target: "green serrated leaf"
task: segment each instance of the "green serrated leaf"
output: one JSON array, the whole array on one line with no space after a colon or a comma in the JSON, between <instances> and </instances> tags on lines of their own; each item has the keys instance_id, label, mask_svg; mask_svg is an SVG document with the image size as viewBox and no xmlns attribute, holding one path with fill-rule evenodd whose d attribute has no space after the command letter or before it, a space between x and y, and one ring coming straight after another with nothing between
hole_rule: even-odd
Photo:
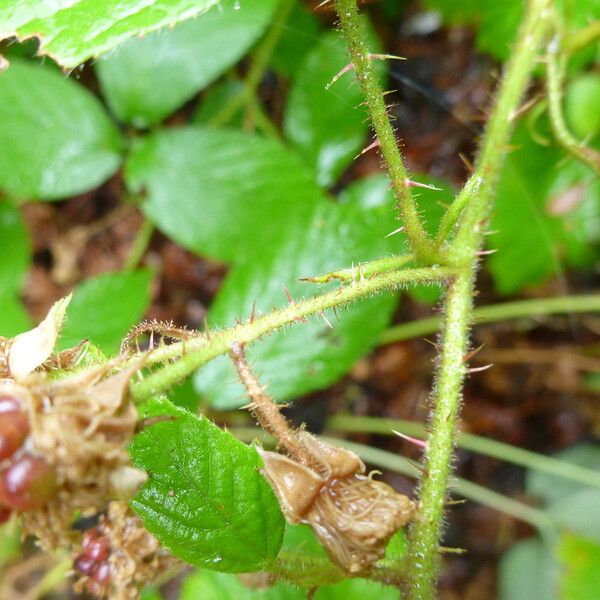
<instances>
[{"instance_id":1,"label":"green serrated leaf","mask_svg":"<svg viewBox=\"0 0 600 600\"><path fill-rule=\"evenodd\" d=\"M238 61L265 30L277 5L277 0L226 0L199 17L181 24L171 30L164 29L150 34L141 39L128 40L114 51L99 59L95 65L103 92L111 109L120 120L141 128L158 123Z\"/></svg>"},{"instance_id":2,"label":"green serrated leaf","mask_svg":"<svg viewBox=\"0 0 600 600\"><path fill-rule=\"evenodd\" d=\"M275 584L264 589L252 589L246 586L235 576L230 574L207 571L197 571L186 579L183 583L180 600L305 600L307 591L280 583Z\"/></svg>"},{"instance_id":3,"label":"green serrated leaf","mask_svg":"<svg viewBox=\"0 0 600 600\"><path fill-rule=\"evenodd\" d=\"M323 291L324 287L299 281L300 277L320 274L398 251L402 242L394 237L386 238L386 234L397 227L386 179L382 177L374 177L353 185L341 196L338 204L323 199L316 205L308 219L286 224L286 235L281 244L253 254L229 274L211 308L208 319L211 325L232 324L236 318L250 315L254 302L259 313L286 303L285 287L296 300ZM396 295L389 294L366 300L338 312L339 321L333 313L328 315L332 328L323 320L316 318L307 323L276 333L249 348L248 353L263 381L269 383L269 391L278 402L327 386L349 370L356 361L376 344L379 335L388 324L397 301ZM196 376L196 387L212 405L219 408L237 407L247 402L243 388L239 385L228 357L221 357L207 364Z\"/></svg>"},{"instance_id":4,"label":"green serrated leaf","mask_svg":"<svg viewBox=\"0 0 600 600\"><path fill-rule=\"evenodd\" d=\"M116 171L121 161L122 140L118 131L94 96L81 86L51 69L14 59L8 69L0 73L0 148L0 189L13 196L23 199L59 199L93 189Z\"/></svg>"},{"instance_id":5,"label":"green serrated leaf","mask_svg":"<svg viewBox=\"0 0 600 600\"><path fill-rule=\"evenodd\" d=\"M312 174L294 155L278 142L232 130L215 130L199 127L188 127L156 133L147 137L134 148L126 166L126 181L132 191L145 192L147 196L142 208L146 215L166 234L179 244L200 254L231 262L239 262L257 248L271 249L282 238L287 237L293 221L311 212L321 193L312 180Z\"/></svg>"},{"instance_id":6,"label":"green serrated leaf","mask_svg":"<svg viewBox=\"0 0 600 600\"><path fill-rule=\"evenodd\" d=\"M150 302L150 285L153 274L148 268L136 271L128 271L103 274L85 281L75 289L73 298L68 308L66 320L59 343L60 350L75 346L83 340L89 338L101 351L110 356L119 350L120 342L130 328L141 320Z\"/></svg>"},{"instance_id":7,"label":"green serrated leaf","mask_svg":"<svg viewBox=\"0 0 600 600\"><path fill-rule=\"evenodd\" d=\"M600 587L600 545L596 542L587 539L583 537L571 536L566 536L561 539L558 551L561 562L565 570L561 584L561 600L591 600L597 597Z\"/></svg>"},{"instance_id":8,"label":"green serrated leaf","mask_svg":"<svg viewBox=\"0 0 600 600\"><path fill-rule=\"evenodd\" d=\"M16 35L20 38L35 36L40 39L40 53L48 55L65 67L73 68L86 60L109 50L133 35L141 35L165 26L171 26L181 21L196 16L216 4L219 0L127 0L71 0L64 2L53 0L0 0L0 39Z\"/></svg>"},{"instance_id":9,"label":"green serrated leaf","mask_svg":"<svg viewBox=\"0 0 600 600\"><path fill-rule=\"evenodd\" d=\"M226 572L249 572L263 569L277 556L283 535L284 520L277 501L270 487L259 471L260 459L255 449L240 442L231 434L220 429L206 418L196 416L165 401L155 400L144 405L144 416L168 415L174 418L149 426L135 437L130 449L134 465L149 472L150 477L131 502L132 506L142 519L146 528L154 535L176 556L193 565Z\"/></svg>"},{"instance_id":10,"label":"green serrated leaf","mask_svg":"<svg viewBox=\"0 0 600 600\"><path fill-rule=\"evenodd\" d=\"M369 126L360 87L353 83L353 73L347 74L329 88L328 85L336 74L349 62L347 50L343 40L337 32L331 32L324 35L308 54L298 72L291 88L285 114L284 129L288 138L310 165L314 167L319 184L326 187L331 186L364 145Z\"/></svg>"}]
</instances>

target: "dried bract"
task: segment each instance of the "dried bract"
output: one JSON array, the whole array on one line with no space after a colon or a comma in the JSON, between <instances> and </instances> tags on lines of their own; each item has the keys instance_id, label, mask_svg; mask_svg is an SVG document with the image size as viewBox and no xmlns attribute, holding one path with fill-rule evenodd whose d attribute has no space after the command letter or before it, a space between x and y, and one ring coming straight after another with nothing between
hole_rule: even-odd
<instances>
[{"instance_id":1,"label":"dried bract","mask_svg":"<svg viewBox=\"0 0 600 600\"><path fill-rule=\"evenodd\" d=\"M4 368L3 378L9 378L19 379L26 376L48 359L54 349L65 315L71 296L69 295L54 304L43 321L36 327L9 340L4 339L0 349L4 356L0 364L0 368Z\"/></svg>"},{"instance_id":2,"label":"dried bract","mask_svg":"<svg viewBox=\"0 0 600 600\"><path fill-rule=\"evenodd\" d=\"M322 466L318 469L304 465L280 454L259 450L264 464L264 474L276 493L288 522L309 524L333 561L350 573L358 573L367 569L384 555L386 546L392 535L415 516L415 504L407 497L398 493L391 487L364 474L365 466L355 453L327 445L302 430L297 435L305 447Z\"/></svg>"}]
</instances>

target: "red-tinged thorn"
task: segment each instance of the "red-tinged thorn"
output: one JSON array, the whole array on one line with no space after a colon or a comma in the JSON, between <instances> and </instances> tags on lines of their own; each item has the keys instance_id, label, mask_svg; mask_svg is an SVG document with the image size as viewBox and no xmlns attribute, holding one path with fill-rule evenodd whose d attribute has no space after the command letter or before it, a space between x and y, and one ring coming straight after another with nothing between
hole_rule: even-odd
<instances>
[{"instance_id":1,"label":"red-tinged thorn","mask_svg":"<svg viewBox=\"0 0 600 600\"><path fill-rule=\"evenodd\" d=\"M419 447L426 449L427 447L427 442L423 440L413 437L407 435L402 433L395 430L392 430L393 433L398 436L405 440L410 442Z\"/></svg>"},{"instance_id":2,"label":"red-tinged thorn","mask_svg":"<svg viewBox=\"0 0 600 600\"><path fill-rule=\"evenodd\" d=\"M251 313L249 320L250 323L253 323L256 317L256 300L254 300Z\"/></svg>"},{"instance_id":3,"label":"red-tinged thorn","mask_svg":"<svg viewBox=\"0 0 600 600\"><path fill-rule=\"evenodd\" d=\"M407 60L406 57L402 57L397 55L387 54L381 54L371 53L367 56L372 60L384 60L388 59L395 60Z\"/></svg>"},{"instance_id":4,"label":"red-tinged thorn","mask_svg":"<svg viewBox=\"0 0 600 600\"><path fill-rule=\"evenodd\" d=\"M498 249L492 249L488 250L481 250L477 252L477 255L480 256L492 255L498 251Z\"/></svg>"},{"instance_id":5,"label":"red-tinged thorn","mask_svg":"<svg viewBox=\"0 0 600 600\"><path fill-rule=\"evenodd\" d=\"M151 331L150 334L149 344L149 348L151 351L154 347L154 331Z\"/></svg>"},{"instance_id":6,"label":"red-tinged thorn","mask_svg":"<svg viewBox=\"0 0 600 600\"><path fill-rule=\"evenodd\" d=\"M467 362L468 361L478 353L482 350L485 344L481 344L481 345L474 349L468 352L463 358L463 362Z\"/></svg>"},{"instance_id":7,"label":"red-tinged thorn","mask_svg":"<svg viewBox=\"0 0 600 600\"><path fill-rule=\"evenodd\" d=\"M374 148L379 147L380 145L379 139L375 139L374 141L362 150L359 154L354 157L355 160L366 153Z\"/></svg>"},{"instance_id":8,"label":"red-tinged thorn","mask_svg":"<svg viewBox=\"0 0 600 600\"><path fill-rule=\"evenodd\" d=\"M471 374L485 371L489 369L493 366L493 363L491 363L480 367L476 367L468 369L468 373Z\"/></svg>"},{"instance_id":9,"label":"red-tinged thorn","mask_svg":"<svg viewBox=\"0 0 600 600\"><path fill-rule=\"evenodd\" d=\"M403 231L405 229L404 226L402 226L386 235L385 238L388 238Z\"/></svg>"},{"instance_id":10,"label":"red-tinged thorn","mask_svg":"<svg viewBox=\"0 0 600 600\"><path fill-rule=\"evenodd\" d=\"M337 321L339 322L339 318L337 310L337 307L335 306L334 305L333 310L334 314Z\"/></svg>"},{"instance_id":11,"label":"red-tinged thorn","mask_svg":"<svg viewBox=\"0 0 600 600\"><path fill-rule=\"evenodd\" d=\"M406 178L404 181L405 186L408 187L416 187L428 189L438 191L442 191L441 188L431 185L418 182Z\"/></svg>"},{"instance_id":12,"label":"red-tinged thorn","mask_svg":"<svg viewBox=\"0 0 600 600\"><path fill-rule=\"evenodd\" d=\"M330 329L333 329L333 325L331 323L327 318L324 312L325 311L320 311L319 314L323 320Z\"/></svg>"},{"instance_id":13,"label":"red-tinged thorn","mask_svg":"<svg viewBox=\"0 0 600 600\"><path fill-rule=\"evenodd\" d=\"M284 292L287 298L290 305L291 305L295 304L295 301L292 296L288 289L284 285Z\"/></svg>"},{"instance_id":14,"label":"red-tinged thorn","mask_svg":"<svg viewBox=\"0 0 600 600\"><path fill-rule=\"evenodd\" d=\"M211 338L211 332L208 321L207 320L205 316L203 320L204 328L204 333L205 333L208 340L212 339Z\"/></svg>"},{"instance_id":15,"label":"red-tinged thorn","mask_svg":"<svg viewBox=\"0 0 600 600\"><path fill-rule=\"evenodd\" d=\"M325 89L328 89L335 83L345 74L351 70L354 69L354 63L350 62L341 69L332 79L327 85L326 83Z\"/></svg>"}]
</instances>

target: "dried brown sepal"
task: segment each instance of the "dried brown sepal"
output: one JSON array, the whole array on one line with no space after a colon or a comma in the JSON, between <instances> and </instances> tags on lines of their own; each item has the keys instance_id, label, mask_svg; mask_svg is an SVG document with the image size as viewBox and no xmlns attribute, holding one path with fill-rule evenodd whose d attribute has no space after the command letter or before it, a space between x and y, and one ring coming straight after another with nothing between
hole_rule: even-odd
<instances>
[{"instance_id":1,"label":"dried brown sepal","mask_svg":"<svg viewBox=\"0 0 600 600\"><path fill-rule=\"evenodd\" d=\"M287 522L309 524L332 560L346 571L353 574L363 572L384 555L386 546L391 536L415 515L415 504L407 497L398 493L386 484L364 475L365 465L355 453L326 444L305 431L293 429L255 376L245 356L243 344L235 342L230 345L230 356L239 376L251 399L249 408L261 426L275 437L278 445L288 456L258 449L264 464L263 472L277 496Z\"/></svg>"},{"instance_id":2,"label":"dried brown sepal","mask_svg":"<svg viewBox=\"0 0 600 600\"><path fill-rule=\"evenodd\" d=\"M79 554L74 558L74 569L81 575L75 586L76 591L81 592L84 588L94 596L114 600L137 600L140 596L140 588L156 579L160 574L176 565L176 559L169 554L150 533L145 530L140 519L132 513L125 502L116 501L109 504L107 514L102 517L99 524L90 535L84 535L84 544Z\"/></svg>"},{"instance_id":3,"label":"dried brown sepal","mask_svg":"<svg viewBox=\"0 0 600 600\"><path fill-rule=\"evenodd\" d=\"M136 407L128 399L128 382L137 367L110 375L110 367L102 367L68 379L51 381L42 373L35 373L17 383L8 381L0 385L0 393L18 398L27 409L31 432L24 445L31 454L42 456L55 471L57 488L55 496L41 507L23 513L24 531L36 535L44 548L50 549L76 542L78 535L70 529L74 513L94 514L102 510L107 500L123 496L143 480L144 474L130 467L126 447L134 436L138 419Z\"/></svg>"},{"instance_id":4,"label":"dried brown sepal","mask_svg":"<svg viewBox=\"0 0 600 600\"><path fill-rule=\"evenodd\" d=\"M384 555L387 543L394 533L415 516L415 503L384 483L364 474L365 468L361 460L354 453L327 445L305 432L299 432L299 437L305 446L324 467L319 472L277 453L259 450L264 464L263 473L276 493L285 516L289 522L309 524L332 560L349 573L359 573L366 570Z\"/></svg>"}]
</instances>

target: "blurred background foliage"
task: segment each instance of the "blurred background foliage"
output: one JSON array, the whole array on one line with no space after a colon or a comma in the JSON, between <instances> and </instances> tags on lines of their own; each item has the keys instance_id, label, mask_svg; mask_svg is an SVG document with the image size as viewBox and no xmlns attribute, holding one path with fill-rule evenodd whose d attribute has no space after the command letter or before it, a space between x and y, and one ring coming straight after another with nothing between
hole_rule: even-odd
<instances>
[{"instance_id":1,"label":"blurred background foliage","mask_svg":"<svg viewBox=\"0 0 600 600\"><path fill-rule=\"evenodd\" d=\"M205 13L182 22L184 3L163 1L165 21L140 13L134 38L117 26L83 46L51 29L58 26L47 14L12 22L0 7L1 31L47 32L47 56L37 56L38 42L2 41L2 53L11 64L0 75L0 332L7 337L28 329L65 290L76 287L61 345L64 349L88 338L106 354L115 353L126 330L147 315L195 328L222 326L287 303L286 292L297 300L324 289L298 279L406 250L403 234L387 236L399 227L375 148L364 152L372 140L360 92L350 73L331 83L348 60L329 7L299 0L227 0L204 3ZM419 204L431 231L466 176L502 62L507 59L523 9L522 0L427 0L423 2L367 1L373 49L408 58L377 63L414 180L439 188L419 190ZM488 240L490 255L480 276L478 304L598 291L600 248L600 181L597 174L558 145L549 125L541 64L520 118L500 180ZM409 293L372 298L332 316L333 328L321 319L278 333L256 344L249 353L278 401L300 400L288 412L317 431L327 427L327 415L340 412L423 421L430 352L422 342L380 341L393 324L428 316L440 296L437 289L421 288ZM460 451L458 468L483 485L538 505L549 525L537 532L487 514L462 511L449 527L447 544L469 547L469 556L449 558L442 586L444 598L593 599L600 588L600 493L527 468L508 472L494 460L473 458ZM476 335L497 370L467 390L464 428L545 453L561 450L563 460L598 472L600 453L593 439L599 430L597 403L600 354L598 319L576 324L574 317L521 321ZM574 137L600 151L600 56L597 36L575 47L568 60L562 108ZM233 426L248 423L233 410L246 402L227 359L216 359L172 394L173 401L189 410L200 409ZM170 588L148 590L146 598L297 598L305 593L279 584L264 591L251 591L231 575L198 571L184 577L180 596ZM600 19L598 0L558 0L562 30L572 37ZM316 598L396 597L396 591L360 579L318 590ZM32 550L18 543L13 522L2 527L0 558L4 571ZM364 431L358 440L395 451L412 450ZM462 519L469 526L466 540L455 534ZM388 473L389 480L410 490L410 483ZM509 355L511 341L522 355ZM74 22L83 31L94 24Z\"/></svg>"}]
</instances>

